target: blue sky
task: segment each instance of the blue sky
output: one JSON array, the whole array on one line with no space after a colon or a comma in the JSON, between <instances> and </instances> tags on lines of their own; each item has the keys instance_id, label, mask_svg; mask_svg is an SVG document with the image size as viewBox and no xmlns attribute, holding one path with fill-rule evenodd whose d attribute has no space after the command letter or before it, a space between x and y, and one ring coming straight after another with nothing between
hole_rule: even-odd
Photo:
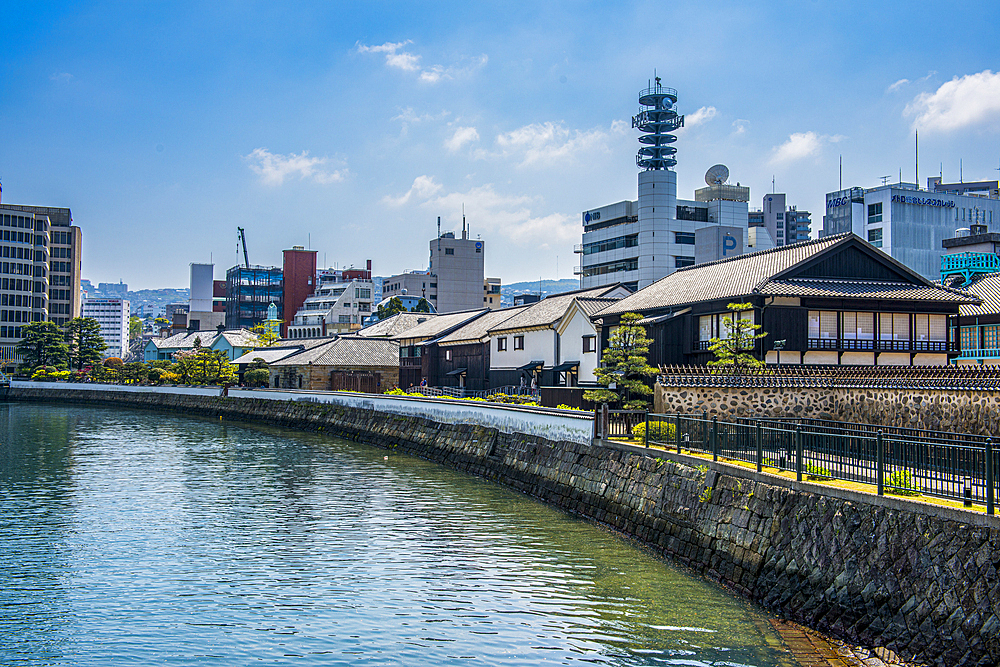
<instances>
[{"instance_id":1,"label":"blue sky","mask_svg":"<svg viewBox=\"0 0 1000 667\"><path fill-rule=\"evenodd\" d=\"M838 187L838 158L843 155L844 185L875 186L881 176L914 178L914 129L920 129L920 181L942 169L946 180L958 180L960 158L966 180L997 179L1000 165L1000 4L968 1L957 12L940 3L816 2L640 3L275 3L271 2L71 3L4 3L5 40L0 41L0 172L4 202L71 207L84 233L83 276L96 282L125 280L132 288L187 286L188 263L214 260L218 279L236 262L236 226L246 227L251 263L280 266L281 248L311 244L326 265L361 265L370 258L378 275L425 267L438 215L445 230L460 228L463 203L472 233L487 242L486 273L509 281L572 276L581 210L636 197L636 135L629 120L653 70L680 93L679 107L689 121L678 133L678 196L691 199L709 165L727 163L733 180L750 186L752 207L775 185L791 202L813 213L814 235L821 226L825 193Z\"/></svg>"}]
</instances>

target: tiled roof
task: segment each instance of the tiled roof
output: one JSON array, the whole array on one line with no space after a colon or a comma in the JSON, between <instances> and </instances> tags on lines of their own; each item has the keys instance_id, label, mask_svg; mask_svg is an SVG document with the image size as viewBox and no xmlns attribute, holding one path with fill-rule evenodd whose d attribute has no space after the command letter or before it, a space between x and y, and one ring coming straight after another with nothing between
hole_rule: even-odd
<instances>
[{"instance_id":1,"label":"tiled roof","mask_svg":"<svg viewBox=\"0 0 1000 667\"><path fill-rule=\"evenodd\" d=\"M974 301L975 297L960 290L936 286L925 286L899 282L863 281L844 281L836 282L818 279L796 279L792 280L772 280L767 282L757 290L761 295L778 296L787 296L863 298L890 300L908 300L941 301L965 303Z\"/></svg>"},{"instance_id":2,"label":"tiled roof","mask_svg":"<svg viewBox=\"0 0 1000 667\"><path fill-rule=\"evenodd\" d=\"M525 329L549 326L559 321L565 314L571 303L576 300L582 304L586 303L588 308L592 306L591 302L612 288L604 287L580 290L551 295L542 300L528 306L526 310L490 329L490 333L518 329ZM606 299L602 307L615 303L615 299Z\"/></svg>"},{"instance_id":3,"label":"tiled roof","mask_svg":"<svg viewBox=\"0 0 1000 667\"><path fill-rule=\"evenodd\" d=\"M836 246L856 240L865 243L852 232L746 254L680 269L652 284L600 311L598 316L619 314L632 311L641 312L708 301L742 297L760 294L819 295L822 288L807 280L774 280L776 276ZM904 291L893 286L901 283L870 281L820 281L833 296L855 294L861 298L885 298L894 299L911 298L962 301L964 297L952 290L938 291L920 277L920 283L911 283L906 289L920 292L920 297L898 296ZM911 270L886 255L883 260L896 266L898 271L916 276ZM868 283L867 293L859 285ZM876 283L881 286L881 290L873 288ZM887 296L873 296L880 292Z\"/></svg>"},{"instance_id":4,"label":"tiled roof","mask_svg":"<svg viewBox=\"0 0 1000 667\"><path fill-rule=\"evenodd\" d=\"M437 342L444 344L462 342L479 341L487 337L489 330L523 311L530 306L515 306L491 311L438 339Z\"/></svg>"},{"instance_id":5,"label":"tiled roof","mask_svg":"<svg viewBox=\"0 0 1000 667\"><path fill-rule=\"evenodd\" d=\"M164 338L153 338L151 341L157 349L190 349L194 347L194 343L196 339L200 339L200 347L209 348L219 335L216 331L199 331L197 332L183 332Z\"/></svg>"},{"instance_id":6,"label":"tiled roof","mask_svg":"<svg viewBox=\"0 0 1000 667\"><path fill-rule=\"evenodd\" d=\"M438 316L436 314L422 313L402 312L357 331L357 336L390 338L398 335L411 328L415 327L422 321L426 321Z\"/></svg>"},{"instance_id":7,"label":"tiled roof","mask_svg":"<svg viewBox=\"0 0 1000 667\"><path fill-rule=\"evenodd\" d=\"M232 363L237 364L250 364L255 358L260 358L269 364L302 351L304 349L301 345L294 347L274 347L261 349L248 352L234 360Z\"/></svg>"},{"instance_id":8,"label":"tiled roof","mask_svg":"<svg viewBox=\"0 0 1000 667\"><path fill-rule=\"evenodd\" d=\"M232 347L253 347L259 344L259 340L256 334L249 330L243 329L230 331L223 331L221 335Z\"/></svg>"},{"instance_id":9,"label":"tiled roof","mask_svg":"<svg viewBox=\"0 0 1000 667\"><path fill-rule=\"evenodd\" d=\"M980 277L968 284L963 285L963 289L978 297L981 301L979 305L969 304L959 306L960 316L993 315L1000 314L1000 274L994 273Z\"/></svg>"},{"instance_id":10,"label":"tiled roof","mask_svg":"<svg viewBox=\"0 0 1000 667\"><path fill-rule=\"evenodd\" d=\"M439 314L428 320L391 337L393 340L412 339L427 339L436 337L446 333L452 328L479 316L488 311L484 309L456 312L455 313Z\"/></svg>"},{"instance_id":11,"label":"tiled roof","mask_svg":"<svg viewBox=\"0 0 1000 667\"><path fill-rule=\"evenodd\" d=\"M380 338L371 338L346 336L330 340L326 343L276 361L271 365L276 366L294 366L311 364L315 366L399 366L399 346L397 342Z\"/></svg>"}]
</instances>

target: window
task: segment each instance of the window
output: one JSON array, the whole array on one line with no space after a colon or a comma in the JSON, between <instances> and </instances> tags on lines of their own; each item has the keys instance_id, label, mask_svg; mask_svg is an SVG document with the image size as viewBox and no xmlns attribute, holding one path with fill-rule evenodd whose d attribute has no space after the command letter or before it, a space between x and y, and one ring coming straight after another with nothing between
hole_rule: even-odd
<instances>
[{"instance_id":1,"label":"window","mask_svg":"<svg viewBox=\"0 0 1000 667\"><path fill-rule=\"evenodd\" d=\"M708 341L712 338L717 337L717 323L715 315L704 315L699 318L699 341Z\"/></svg>"},{"instance_id":2,"label":"window","mask_svg":"<svg viewBox=\"0 0 1000 667\"><path fill-rule=\"evenodd\" d=\"M905 313L879 313L879 340L903 340L908 341L910 337L909 315Z\"/></svg>"},{"instance_id":3,"label":"window","mask_svg":"<svg viewBox=\"0 0 1000 667\"><path fill-rule=\"evenodd\" d=\"M946 340L946 316L942 315L922 314L914 314L914 339L918 341L937 341L942 342Z\"/></svg>"},{"instance_id":4,"label":"window","mask_svg":"<svg viewBox=\"0 0 1000 667\"><path fill-rule=\"evenodd\" d=\"M583 266L583 276L594 276L626 271L631 271L638 270L638 258L624 260L588 266Z\"/></svg>"},{"instance_id":5,"label":"window","mask_svg":"<svg viewBox=\"0 0 1000 667\"><path fill-rule=\"evenodd\" d=\"M837 312L833 311L809 311L808 316L808 337L812 339L837 339Z\"/></svg>"},{"instance_id":6,"label":"window","mask_svg":"<svg viewBox=\"0 0 1000 667\"><path fill-rule=\"evenodd\" d=\"M979 335L979 327L973 326L963 326L960 330L960 343L962 351L979 349L980 344Z\"/></svg>"},{"instance_id":7,"label":"window","mask_svg":"<svg viewBox=\"0 0 1000 667\"><path fill-rule=\"evenodd\" d=\"M675 256L675 268L680 268L695 265L695 258L690 256Z\"/></svg>"},{"instance_id":8,"label":"window","mask_svg":"<svg viewBox=\"0 0 1000 667\"><path fill-rule=\"evenodd\" d=\"M514 336L514 350L524 350L524 335L519 336Z\"/></svg>"},{"instance_id":9,"label":"window","mask_svg":"<svg viewBox=\"0 0 1000 667\"><path fill-rule=\"evenodd\" d=\"M871 204L868 205L868 224L882 222L883 206L882 202Z\"/></svg>"},{"instance_id":10,"label":"window","mask_svg":"<svg viewBox=\"0 0 1000 667\"><path fill-rule=\"evenodd\" d=\"M844 339L857 340L872 340L874 337L874 314L863 312L844 312L842 315L842 336Z\"/></svg>"},{"instance_id":11,"label":"window","mask_svg":"<svg viewBox=\"0 0 1000 667\"><path fill-rule=\"evenodd\" d=\"M868 240L873 246L878 247L882 247L883 232L883 228L874 228L868 230Z\"/></svg>"},{"instance_id":12,"label":"window","mask_svg":"<svg viewBox=\"0 0 1000 667\"><path fill-rule=\"evenodd\" d=\"M675 232L675 243L680 244L691 245L695 245L695 234L690 232Z\"/></svg>"},{"instance_id":13,"label":"window","mask_svg":"<svg viewBox=\"0 0 1000 667\"><path fill-rule=\"evenodd\" d=\"M633 234L602 241L585 244L583 247L583 254L586 255L629 247L634 247L638 245L638 234Z\"/></svg>"},{"instance_id":14,"label":"window","mask_svg":"<svg viewBox=\"0 0 1000 667\"><path fill-rule=\"evenodd\" d=\"M452 354L453 350L448 349L446 350L445 351L445 360L448 361L452 361Z\"/></svg>"},{"instance_id":15,"label":"window","mask_svg":"<svg viewBox=\"0 0 1000 667\"><path fill-rule=\"evenodd\" d=\"M497 351L507 351L507 337L502 337L497 339Z\"/></svg>"},{"instance_id":16,"label":"window","mask_svg":"<svg viewBox=\"0 0 1000 667\"><path fill-rule=\"evenodd\" d=\"M583 352L585 353L596 352L596 336L589 335L587 336L583 336L582 340L583 344Z\"/></svg>"},{"instance_id":17,"label":"window","mask_svg":"<svg viewBox=\"0 0 1000 667\"><path fill-rule=\"evenodd\" d=\"M448 255L454 255L454 248L445 248L445 254Z\"/></svg>"}]
</instances>

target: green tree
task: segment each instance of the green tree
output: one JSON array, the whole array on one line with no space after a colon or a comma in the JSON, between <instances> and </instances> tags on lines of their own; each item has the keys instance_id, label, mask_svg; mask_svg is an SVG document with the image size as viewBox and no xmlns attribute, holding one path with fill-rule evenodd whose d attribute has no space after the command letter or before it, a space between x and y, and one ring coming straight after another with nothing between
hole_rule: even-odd
<instances>
[{"instance_id":1,"label":"green tree","mask_svg":"<svg viewBox=\"0 0 1000 667\"><path fill-rule=\"evenodd\" d=\"M377 310L378 319L383 320L401 312L406 312L406 309L398 297L394 297L384 306L380 305Z\"/></svg>"},{"instance_id":2,"label":"green tree","mask_svg":"<svg viewBox=\"0 0 1000 667\"><path fill-rule=\"evenodd\" d=\"M256 335L258 346L263 347L270 347L276 345L280 339L280 334L267 324L260 324L253 327L251 331Z\"/></svg>"},{"instance_id":3,"label":"green tree","mask_svg":"<svg viewBox=\"0 0 1000 667\"><path fill-rule=\"evenodd\" d=\"M143 323L141 319L135 316L131 316L129 323L129 332L128 336L130 341L141 337L143 329Z\"/></svg>"},{"instance_id":4,"label":"green tree","mask_svg":"<svg viewBox=\"0 0 1000 667\"><path fill-rule=\"evenodd\" d=\"M650 405L646 398L653 393L645 379L656 374L656 369L649 365L647 359L651 339L647 338L644 327L637 323L643 317L635 313L626 313L621 316L619 327L610 336L608 348L603 353L601 366L593 371L603 389L584 391L584 398L595 403L614 403L623 402L623 409L646 409ZM612 382L617 386L614 390L610 389Z\"/></svg>"},{"instance_id":5,"label":"green tree","mask_svg":"<svg viewBox=\"0 0 1000 667\"><path fill-rule=\"evenodd\" d=\"M270 372L265 368L256 368L258 369L247 370L244 374L244 381L246 385L253 387L263 387L268 385L270 381Z\"/></svg>"},{"instance_id":6,"label":"green tree","mask_svg":"<svg viewBox=\"0 0 1000 667\"><path fill-rule=\"evenodd\" d=\"M707 364L721 371L738 374L765 366L764 362L753 355L757 340L767 336L767 332L759 332L761 325L753 323L752 319L744 319L740 314L752 309L752 303L729 303L727 307L731 314L723 320L728 334L723 338L711 338L708 350L715 355L715 359Z\"/></svg>"},{"instance_id":7,"label":"green tree","mask_svg":"<svg viewBox=\"0 0 1000 667\"><path fill-rule=\"evenodd\" d=\"M107 346L100 334L100 326L96 319L92 318L77 317L70 320L63 327L64 336L68 351L68 364L80 371L85 366L90 366L100 363Z\"/></svg>"},{"instance_id":8,"label":"green tree","mask_svg":"<svg viewBox=\"0 0 1000 667\"><path fill-rule=\"evenodd\" d=\"M16 354L21 360L21 367L33 369L39 366L48 366L57 367L66 365L69 351L63 337L63 333L55 323L47 321L45 322L32 322L22 327L22 340L16 345Z\"/></svg>"},{"instance_id":9,"label":"green tree","mask_svg":"<svg viewBox=\"0 0 1000 667\"><path fill-rule=\"evenodd\" d=\"M414 308L412 312L431 313L431 307L429 303L425 298L421 298L417 304Z\"/></svg>"},{"instance_id":10,"label":"green tree","mask_svg":"<svg viewBox=\"0 0 1000 667\"><path fill-rule=\"evenodd\" d=\"M169 326L170 322L167 318L163 317L156 317L153 324L159 327Z\"/></svg>"},{"instance_id":11,"label":"green tree","mask_svg":"<svg viewBox=\"0 0 1000 667\"><path fill-rule=\"evenodd\" d=\"M176 362L175 366L171 370L179 375L181 383L194 384L232 384L235 380L235 370L224 350L213 351L206 348L196 348L191 350L183 350L174 355Z\"/></svg>"}]
</instances>

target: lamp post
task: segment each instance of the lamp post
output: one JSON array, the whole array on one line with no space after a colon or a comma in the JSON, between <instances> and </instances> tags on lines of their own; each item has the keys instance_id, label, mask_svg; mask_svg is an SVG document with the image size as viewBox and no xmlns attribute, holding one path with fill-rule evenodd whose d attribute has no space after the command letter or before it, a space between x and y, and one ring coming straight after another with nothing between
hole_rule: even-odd
<instances>
[{"instance_id":1,"label":"lamp post","mask_svg":"<svg viewBox=\"0 0 1000 667\"><path fill-rule=\"evenodd\" d=\"M786 339L773 341L773 348L776 352L777 360L777 364L780 368L780 353L784 348L786 343Z\"/></svg>"}]
</instances>

